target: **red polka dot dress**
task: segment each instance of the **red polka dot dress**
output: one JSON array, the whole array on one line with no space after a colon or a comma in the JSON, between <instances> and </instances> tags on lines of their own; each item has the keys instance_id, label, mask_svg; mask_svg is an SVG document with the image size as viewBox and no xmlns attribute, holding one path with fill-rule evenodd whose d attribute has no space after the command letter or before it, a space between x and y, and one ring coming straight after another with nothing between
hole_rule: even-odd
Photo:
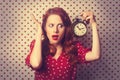
<instances>
[{"instance_id":1,"label":"red polka dot dress","mask_svg":"<svg viewBox=\"0 0 120 80\"><path fill-rule=\"evenodd\" d=\"M77 65L74 65L74 66L70 64L69 59L65 54L63 51L60 56L59 55L58 59L54 59L51 55L46 56L45 58L45 62L44 67L45 65L45 70L36 70L35 73L35 80L74 80L76 79ZM84 62L85 60L85 56L86 54L89 50L82 47L80 43L76 43L76 46L78 50L78 59L80 62ZM30 57L32 50L34 46L35 41L34 39L31 43L30 47L31 51L30 53L26 58L26 63L29 67L30 65Z\"/></svg>"}]
</instances>

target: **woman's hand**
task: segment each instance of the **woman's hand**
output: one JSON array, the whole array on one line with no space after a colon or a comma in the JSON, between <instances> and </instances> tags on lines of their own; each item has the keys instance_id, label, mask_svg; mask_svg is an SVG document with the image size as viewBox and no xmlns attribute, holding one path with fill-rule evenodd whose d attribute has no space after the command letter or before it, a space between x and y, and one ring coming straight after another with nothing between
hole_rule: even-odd
<instances>
[{"instance_id":1,"label":"woman's hand","mask_svg":"<svg viewBox=\"0 0 120 80\"><path fill-rule=\"evenodd\" d=\"M80 14L82 18L82 20L86 21L90 23L92 28L92 50L87 53L85 57L86 61L91 61L96 60L100 58L100 47L99 38L97 30L97 25L95 20L94 13L91 11L87 11L83 12Z\"/></svg>"},{"instance_id":2,"label":"woman's hand","mask_svg":"<svg viewBox=\"0 0 120 80\"><path fill-rule=\"evenodd\" d=\"M83 12L79 15L83 18L81 19L90 23L92 26L95 22L96 24L94 13L91 11L86 11L84 12Z\"/></svg>"},{"instance_id":3,"label":"woman's hand","mask_svg":"<svg viewBox=\"0 0 120 80\"><path fill-rule=\"evenodd\" d=\"M42 30L41 23L37 21L37 20L33 14L30 15L32 19L35 23L37 28L37 31L39 35L42 35Z\"/></svg>"},{"instance_id":4,"label":"woman's hand","mask_svg":"<svg viewBox=\"0 0 120 80\"><path fill-rule=\"evenodd\" d=\"M30 59L30 63L33 69L37 69L41 67L42 63L42 39L43 41L42 34L42 30L41 23L37 21L37 20L33 14L31 14L31 17L32 19L35 23L37 28L37 32L35 38L35 43L33 44L34 46L32 50L31 51Z\"/></svg>"}]
</instances>

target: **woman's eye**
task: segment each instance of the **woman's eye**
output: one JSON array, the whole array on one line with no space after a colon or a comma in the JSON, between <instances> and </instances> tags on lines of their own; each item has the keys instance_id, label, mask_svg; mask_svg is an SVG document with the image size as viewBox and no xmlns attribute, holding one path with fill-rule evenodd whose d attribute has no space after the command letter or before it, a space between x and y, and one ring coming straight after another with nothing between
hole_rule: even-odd
<instances>
[{"instance_id":1,"label":"woman's eye","mask_svg":"<svg viewBox=\"0 0 120 80\"><path fill-rule=\"evenodd\" d=\"M58 24L59 29L60 28L64 27L64 25L62 24Z\"/></svg>"},{"instance_id":2,"label":"woman's eye","mask_svg":"<svg viewBox=\"0 0 120 80\"><path fill-rule=\"evenodd\" d=\"M54 25L55 24L51 24L48 26L52 28Z\"/></svg>"}]
</instances>

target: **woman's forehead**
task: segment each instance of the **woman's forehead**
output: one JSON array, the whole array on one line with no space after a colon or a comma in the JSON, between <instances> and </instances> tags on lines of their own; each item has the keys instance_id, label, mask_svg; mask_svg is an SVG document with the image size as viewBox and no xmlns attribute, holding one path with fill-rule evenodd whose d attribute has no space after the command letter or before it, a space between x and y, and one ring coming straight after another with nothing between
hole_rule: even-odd
<instances>
[{"instance_id":1,"label":"woman's forehead","mask_svg":"<svg viewBox=\"0 0 120 80\"><path fill-rule=\"evenodd\" d=\"M57 22L62 23L62 20L60 16L56 14L53 14L49 16L47 20L47 22L48 22L52 23L50 22L54 23L52 22L57 23L55 22L59 23Z\"/></svg>"}]
</instances>

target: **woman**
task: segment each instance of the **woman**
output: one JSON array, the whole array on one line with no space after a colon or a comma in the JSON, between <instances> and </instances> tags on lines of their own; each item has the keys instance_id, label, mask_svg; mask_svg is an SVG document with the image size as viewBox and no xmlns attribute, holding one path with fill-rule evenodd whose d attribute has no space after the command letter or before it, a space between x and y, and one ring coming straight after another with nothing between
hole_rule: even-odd
<instances>
[{"instance_id":1,"label":"woman","mask_svg":"<svg viewBox=\"0 0 120 80\"><path fill-rule=\"evenodd\" d=\"M74 42L72 38L71 21L66 11L61 8L56 7L48 10L43 17L42 24L42 25L37 21L33 15L32 14L32 18L37 25L38 29L37 31L36 38L31 42L30 49L31 47L30 53L27 57L26 60L26 64L35 70L35 80L75 80L76 78L76 71L78 62L79 64L86 61L91 61L99 59L100 54L99 37L98 39L97 27L93 14L93 12L89 11L83 12L80 14L84 20L89 21L90 25L91 23L92 32L93 36L92 37L93 40L92 45L92 49L90 50L86 49L78 42ZM44 39L42 39L42 37L44 34Z\"/></svg>"}]
</instances>

